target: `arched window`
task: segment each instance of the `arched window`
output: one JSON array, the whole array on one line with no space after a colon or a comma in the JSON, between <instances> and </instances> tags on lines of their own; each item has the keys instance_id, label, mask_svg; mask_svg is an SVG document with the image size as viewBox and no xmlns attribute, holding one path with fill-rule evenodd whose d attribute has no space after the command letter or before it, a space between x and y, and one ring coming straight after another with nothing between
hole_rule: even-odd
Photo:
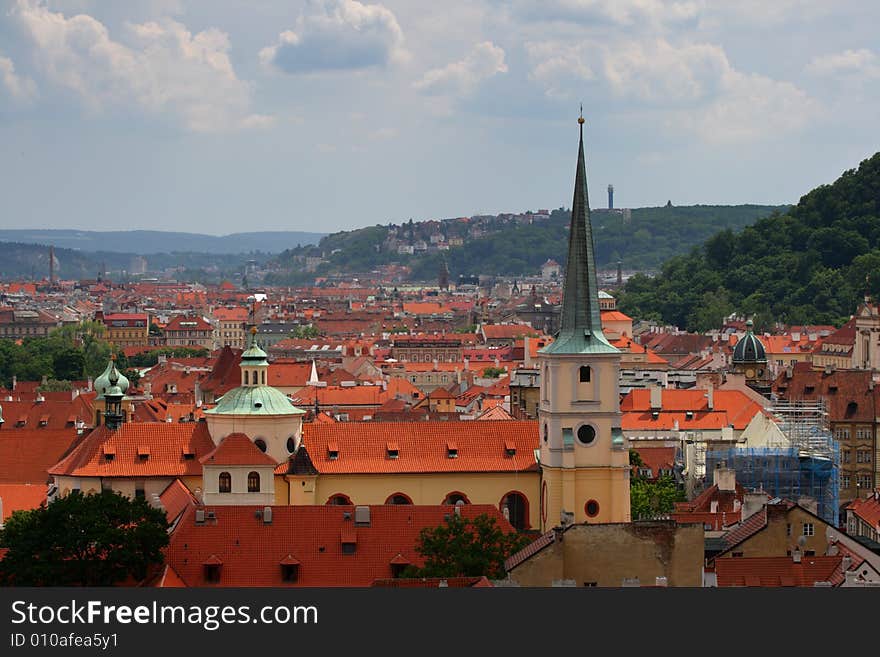
<instances>
[{"instance_id":1,"label":"arched window","mask_svg":"<svg viewBox=\"0 0 880 657\"><path fill-rule=\"evenodd\" d=\"M259 438L254 441L255 446L263 452L266 452L267 448L267 444L266 443L263 439Z\"/></svg>"},{"instance_id":2,"label":"arched window","mask_svg":"<svg viewBox=\"0 0 880 657\"><path fill-rule=\"evenodd\" d=\"M231 493L231 476L229 472L222 472L219 476L219 493Z\"/></svg>"},{"instance_id":3,"label":"arched window","mask_svg":"<svg viewBox=\"0 0 880 657\"><path fill-rule=\"evenodd\" d=\"M296 445L295 438L292 436L288 438L286 445L287 451L292 454L295 450L296 449Z\"/></svg>"},{"instance_id":4,"label":"arched window","mask_svg":"<svg viewBox=\"0 0 880 657\"><path fill-rule=\"evenodd\" d=\"M264 369L263 371L261 371L261 381L264 386L266 382L265 379L265 377L266 373Z\"/></svg>"},{"instance_id":5,"label":"arched window","mask_svg":"<svg viewBox=\"0 0 880 657\"><path fill-rule=\"evenodd\" d=\"M470 504L470 502L466 495L458 491L454 491L447 495L443 502L444 505L455 505L461 502L465 504Z\"/></svg>"},{"instance_id":6,"label":"arched window","mask_svg":"<svg viewBox=\"0 0 880 657\"><path fill-rule=\"evenodd\" d=\"M579 381L582 383L587 383L591 381L591 368L588 366L581 366L579 369Z\"/></svg>"},{"instance_id":7,"label":"arched window","mask_svg":"<svg viewBox=\"0 0 880 657\"><path fill-rule=\"evenodd\" d=\"M529 510L527 497L518 491L509 491L501 500L499 507L502 512L511 524L519 531L529 529Z\"/></svg>"},{"instance_id":8,"label":"arched window","mask_svg":"<svg viewBox=\"0 0 880 657\"><path fill-rule=\"evenodd\" d=\"M351 505L353 504L351 500L347 495L343 494L335 494L331 495L326 503L328 505Z\"/></svg>"},{"instance_id":9,"label":"arched window","mask_svg":"<svg viewBox=\"0 0 880 657\"><path fill-rule=\"evenodd\" d=\"M590 499L585 505L585 512L588 517L595 517L599 514L600 508L599 504L596 500Z\"/></svg>"},{"instance_id":10,"label":"arched window","mask_svg":"<svg viewBox=\"0 0 880 657\"><path fill-rule=\"evenodd\" d=\"M256 492L260 492L260 477L259 473L255 471L251 471L248 475L248 492L251 493Z\"/></svg>"},{"instance_id":11,"label":"arched window","mask_svg":"<svg viewBox=\"0 0 880 657\"><path fill-rule=\"evenodd\" d=\"M395 493L387 498L385 502L386 505L412 505L413 503L411 499L406 495L402 493Z\"/></svg>"}]
</instances>

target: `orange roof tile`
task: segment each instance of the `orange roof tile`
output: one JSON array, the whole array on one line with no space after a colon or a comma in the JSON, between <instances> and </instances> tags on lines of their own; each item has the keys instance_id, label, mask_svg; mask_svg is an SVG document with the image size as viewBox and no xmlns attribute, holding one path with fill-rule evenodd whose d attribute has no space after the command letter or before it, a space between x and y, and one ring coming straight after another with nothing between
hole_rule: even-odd
<instances>
[{"instance_id":1,"label":"orange roof tile","mask_svg":"<svg viewBox=\"0 0 880 657\"><path fill-rule=\"evenodd\" d=\"M49 478L48 469L57 463L82 437L78 436L74 428L54 430L47 428L25 428L19 429L6 427L0 431L0 483L22 483L45 484Z\"/></svg>"},{"instance_id":2,"label":"orange roof tile","mask_svg":"<svg viewBox=\"0 0 880 657\"><path fill-rule=\"evenodd\" d=\"M842 554L833 556L804 556L800 562L796 562L790 557L728 557L716 559L715 569L718 587L749 586L772 587L791 586L812 587L817 582L831 581L832 577L841 564Z\"/></svg>"},{"instance_id":3,"label":"orange roof tile","mask_svg":"<svg viewBox=\"0 0 880 657\"><path fill-rule=\"evenodd\" d=\"M482 422L387 422L319 424L306 424L303 428L303 442L316 468L320 473L489 472L516 472L531 471L537 468L534 452L539 446L538 425L535 421L497 420ZM388 458L387 445L390 440L396 442L399 448L399 458ZM447 443L454 442L458 450L458 459L448 459ZM505 453L505 441L510 442L517 451L512 457ZM339 457L331 460L328 456L330 443L334 443Z\"/></svg>"},{"instance_id":4,"label":"orange roof tile","mask_svg":"<svg viewBox=\"0 0 880 657\"><path fill-rule=\"evenodd\" d=\"M242 433L233 433L226 436L215 449L198 460L204 465L269 465L273 466L277 465L276 461L260 450L248 436Z\"/></svg>"},{"instance_id":5,"label":"orange roof tile","mask_svg":"<svg viewBox=\"0 0 880 657\"><path fill-rule=\"evenodd\" d=\"M2 515L0 523L9 518L14 511L35 509L45 502L47 497L47 486L43 484L10 484L2 483L0 487L0 500L2 500Z\"/></svg>"},{"instance_id":6,"label":"orange roof tile","mask_svg":"<svg viewBox=\"0 0 880 657\"><path fill-rule=\"evenodd\" d=\"M166 551L166 561L186 586L257 587L309 587L370 586L375 580L393 577L392 562L400 557L416 566L422 566L423 560L414 549L421 529L443 525L445 516L453 514L452 506L383 505L370 507L370 525L354 526L352 506L274 506L271 524L255 517L255 512L263 507L247 506L210 507L217 520L197 526L194 521L194 507L187 511L172 534L170 544ZM506 533L514 531L495 506L466 505L461 508L462 517L469 518L488 513ZM221 566L219 584L213 584L205 580L205 564ZM281 564L297 565L296 583L284 582ZM355 548L352 554L343 553L343 535Z\"/></svg>"},{"instance_id":7,"label":"orange roof tile","mask_svg":"<svg viewBox=\"0 0 880 657\"><path fill-rule=\"evenodd\" d=\"M93 431L65 458L50 469L49 474L85 477L119 477L196 476L201 475L201 466L197 459L215 448L204 422L190 423L125 423L113 432L103 425ZM138 458L137 447L148 444L152 450L148 459ZM106 453L114 453L112 460L105 457ZM187 453L192 454L193 458L185 458Z\"/></svg>"}]
</instances>

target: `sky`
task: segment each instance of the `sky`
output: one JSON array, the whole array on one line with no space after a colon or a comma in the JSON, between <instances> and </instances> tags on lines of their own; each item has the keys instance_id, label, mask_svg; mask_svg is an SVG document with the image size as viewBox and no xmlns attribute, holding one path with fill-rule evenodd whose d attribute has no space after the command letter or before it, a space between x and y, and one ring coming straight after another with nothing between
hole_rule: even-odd
<instances>
[{"instance_id":1,"label":"sky","mask_svg":"<svg viewBox=\"0 0 880 657\"><path fill-rule=\"evenodd\" d=\"M607 207L607 184L615 185L615 207L703 204L790 203L880 150L880 4L875 0L471 0L362 2L354 0L0 0L0 227L173 230L217 234L264 230L335 231L380 224L571 206L577 150L579 106L583 103L587 168L592 207Z\"/></svg>"}]
</instances>

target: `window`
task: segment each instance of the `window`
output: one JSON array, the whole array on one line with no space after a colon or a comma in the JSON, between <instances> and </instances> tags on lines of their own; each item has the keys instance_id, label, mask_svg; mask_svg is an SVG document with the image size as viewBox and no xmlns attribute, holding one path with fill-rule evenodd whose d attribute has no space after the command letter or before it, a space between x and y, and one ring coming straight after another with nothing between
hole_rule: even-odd
<instances>
[{"instance_id":1,"label":"window","mask_svg":"<svg viewBox=\"0 0 880 657\"><path fill-rule=\"evenodd\" d=\"M871 463L871 451L861 450L857 452L857 463Z\"/></svg>"},{"instance_id":2,"label":"window","mask_svg":"<svg viewBox=\"0 0 880 657\"><path fill-rule=\"evenodd\" d=\"M469 501L465 495L459 492L454 492L447 495L443 503L445 505L456 505L460 503L469 504Z\"/></svg>"},{"instance_id":3,"label":"window","mask_svg":"<svg viewBox=\"0 0 880 657\"><path fill-rule=\"evenodd\" d=\"M281 564L281 578L283 582L290 583L296 582L298 579L298 571L299 567L298 564Z\"/></svg>"},{"instance_id":4,"label":"window","mask_svg":"<svg viewBox=\"0 0 880 657\"><path fill-rule=\"evenodd\" d=\"M786 536L789 537L792 535L792 527L791 523L788 523L786 526Z\"/></svg>"},{"instance_id":5,"label":"window","mask_svg":"<svg viewBox=\"0 0 880 657\"><path fill-rule=\"evenodd\" d=\"M386 505L412 505L413 503L411 499L407 496L401 493L397 493L388 497L385 502Z\"/></svg>"},{"instance_id":6,"label":"window","mask_svg":"<svg viewBox=\"0 0 880 657\"><path fill-rule=\"evenodd\" d=\"M738 552L732 552L732 554L731 556L735 558L742 557L744 556L744 552L740 551L736 551Z\"/></svg>"},{"instance_id":7,"label":"window","mask_svg":"<svg viewBox=\"0 0 880 657\"><path fill-rule=\"evenodd\" d=\"M591 380L591 368L588 366L581 366L579 369L579 379L580 383L589 383Z\"/></svg>"},{"instance_id":8,"label":"window","mask_svg":"<svg viewBox=\"0 0 880 657\"><path fill-rule=\"evenodd\" d=\"M595 581L591 581L589 582L583 582L583 586L586 587L597 587L598 585L599 584Z\"/></svg>"},{"instance_id":9,"label":"window","mask_svg":"<svg viewBox=\"0 0 880 657\"><path fill-rule=\"evenodd\" d=\"M851 463L850 462L850 451L848 450L842 450L841 455L841 462L845 464Z\"/></svg>"},{"instance_id":10,"label":"window","mask_svg":"<svg viewBox=\"0 0 880 657\"><path fill-rule=\"evenodd\" d=\"M222 472L219 476L219 493L231 493L231 476L229 472Z\"/></svg>"},{"instance_id":11,"label":"window","mask_svg":"<svg viewBox=\"0 0 880 657\"><path fill-rule=\"evenodd\" d=\"M288 452L292 454L295 451L296 445L294 436L287 439L286 447Z\"/></svg>"},{"instance_id":12,"label":"window","mask_svg":"<svg viewBox=\"0 0 880 657\"><path fill-rule=\"evenodd\" d=\"M545 422L543 429L543 439L546 444L548 441L548 427L546 423Z\"/></svg>"},{"instance_id":13,"label":"window","mask_svg":"<svg viewBox=\"0 0 880 657\"><path fill-rule=\"evenodd\" d=\"M327 502L328 505L352 505L352 501L347 495L341 494L335 494L330 497Z\"/></svg>"},{"instance_id":14,"label":"window","mask_svg":"<svg viewBox=\"0 0 880 657\"><path fill-rule=\"evenodd\" d=\"M262 439L259 438L254 441L254 443L258 449L263 452L266 452L267 448L267 446L266 442Z\"/></svg>"},{"instance_id":15,"label":"window","mask_svg":"<svg viewBox=\"0 0 880 657\"><path fill-rule=\"evenodd\" d=\"M357 544L355 543L342 543L342 554L346 555L350 555L355 553Z\"/></svg>"},{"instance_id":16,"label":"window","mask_svg":"<svg viewBox=\"0 0 880 657\"><path fill-rule=\"evenodd\" d=\"M596 432L594 427L588 424L584 424L579 427L577 431L577 437L580 443L586 446L591 445L595 440L596 436Z\"/></svg>"},{"instance_id":17,"label":"window","mask_svg":"<svg viewBox=\"0 0 880 657\"><path fill-rule=\"evenodd\" d=\"M589 500L585 505L585 512L588 517L595 517L599 514L600 508L599 503L595 500Z\"/></svg>"},{"instance_id":18,"label":"window","mask_svg":"<svg viewBox=\"0 0 880 657\"><path fill-rule=\"evenodd\" d=\"M251 493L256 492L260 492L260 477L259 473L255 471L251 471L248 475L248 492Z\"/></svg>"},{"instance_id":19,"label":"window","mask_svg":"<svg viewBox=\"0 0 880 657\"><path fill-rule=\"evenodd\" d=\"M802 536L809 537L814 536L814 527L813 523L803 523L803 529Z\"/></svg>"},{"instance_id":20,"label":"window","mask_svg":"<svg viewBox=\"0 0 880 657\"><path fill-rule=\"evenodd\" d=\"M846 489L850 488L851 484L851 479L850 475L842 475L841 478L841 482L840 486L842 489Z\"/></svg>"},{"instance_id":21,"label":"window","mask_svg":"<svg viewBox=\"0 0 880 657\"><path fill-rule=\"evenodd\" d=\"M873 487L873 478L871 474L859 474L857 477L857 484L859 488L864 489L869 489Z\"/></svg>"},{"instance_id":22,"label":"window","mask_svg":"<svg viewBox=\"0 0 880 657\"><path fill-rule=\"evenodd\" d=\"M216 583L220 581L220 573L221 569L220 565L206 564L204 567L204 573L205 581L211 583Z\"/></svg>"}]
</instances>

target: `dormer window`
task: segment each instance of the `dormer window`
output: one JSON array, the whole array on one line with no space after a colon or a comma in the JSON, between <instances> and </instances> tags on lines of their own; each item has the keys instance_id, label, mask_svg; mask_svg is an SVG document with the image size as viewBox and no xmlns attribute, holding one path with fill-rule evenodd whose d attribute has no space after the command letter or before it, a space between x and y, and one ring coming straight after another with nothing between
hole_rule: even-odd
<instances>
[{"instance_id":1,"label":"dormer window","mask_svg":"<svg viewBox=\"0 0 880 657\"><path fill-rule=\"evenodd\" d=\"M339 449L337 443L329 443L328 446L328 460L337 460L339 456Z\"/></svg>"},{"instance_id":2,"label":"dormer window","mask_svg":"<svg viewBox=\"0 0 880 657\"><path fill-rule=\"evenodd\" d=\"M399 459L399 449L397 443L393 443L389 442L386 446L386 451L388 459Z\"/></svg>"},{"instance_id":3,"label":"dormer window","mask_svg":"<svg viewBox=\"0 0 880 657\"><path fill-rule=\"evenodd\" d=\"M145 461L149 458L150 454L150 450L149 446L139 446L137 449L137 453L139 461Z\"/></svg>"},{"instance_id":4,"label":"dormer window","mask_svg":"<svg viewBox=\"0 0 880 657\"><path fill-rule=\"evenodd\" d=\"M516 453L516 445L512 441L506 440L504 445L505 453L506 457L513 457Z\"/></svg>"},{"instance_id":5,"label":"dormer window","mask_svg":"<svg viewBox=\"0 0 880 657\"><path fill-rule=\"evenodd\" d=\"M451 442L447 442L447 458L453 459L458 458L458 452L457 445Z\"/></svg>"}]
</instances>

